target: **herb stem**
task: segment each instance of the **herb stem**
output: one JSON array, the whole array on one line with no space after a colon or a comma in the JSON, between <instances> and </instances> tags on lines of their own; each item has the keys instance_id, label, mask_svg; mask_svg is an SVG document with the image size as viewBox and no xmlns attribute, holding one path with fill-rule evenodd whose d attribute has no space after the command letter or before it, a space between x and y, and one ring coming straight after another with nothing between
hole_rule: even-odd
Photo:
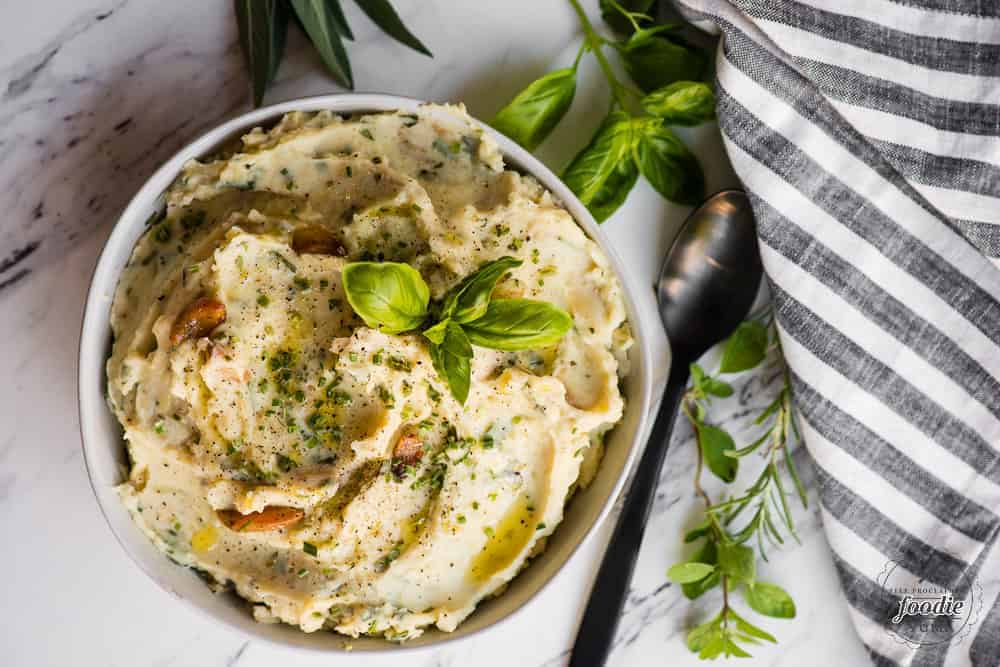
<instances>
[{"instance_id":1,"label":"herb stem","mask_svg":"<svg viewBox=\"0 0 1000 667\"><path fill-rule=\"evenodd\" d=\"M693 483L694 489L697 495L701 497L705 504L707 510L713 506L710 498L701 485L700 481L704 463L701 448L697 441L697 430L696 426L697 422L691 411L689 400L686 396L682 401L682 409L695 431L696 436L695 441L697 453L696 464L696 468Z\"/></svg>"},{"instance_id":2,"label":"herb stem","mask_svg":"<svg viewBox=\"0 0 1000 667\"><path fill-rule=\"evenodd\" d=\"M615 102L623 109L627 109L623 86L615 76L607 59L602 52L602 46L606 41L597 34L578 0L568 0L577 14L583 28L587 45L594 54L605 77L611 89Z\"/></svg>"}]
</instances>

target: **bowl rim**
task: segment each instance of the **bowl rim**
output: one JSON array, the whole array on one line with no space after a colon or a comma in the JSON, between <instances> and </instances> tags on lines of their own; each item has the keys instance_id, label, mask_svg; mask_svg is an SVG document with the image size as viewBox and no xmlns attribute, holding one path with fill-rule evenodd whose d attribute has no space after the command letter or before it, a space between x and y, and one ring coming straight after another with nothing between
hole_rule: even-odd
<instances>
[{"instance_id":1,"label":"bowl rim","mask_svg":"<svg viewBox=\"0 0 1000 667\"><path fill-rule=\"evenodd\" d=\"M95 410L108 410L102 387L105 374L106 355L101 356L96 379L87 359L89 349L106 347L108 332L103 324L111 305L101 290L116 291L120 272L107 276L114 249L122 245L135 246L128 221L137 217L136 213L161 197L188 160L201 157L229 137L245 133L288 112L330 110L335 113L414 111L436 103L405 96L376 93L340 93L301 97L255 109L216 124L183 146L149 176L117 217L90 276L81 325L78 350L78 414L82 448L90 486L107 526L129 559L164 592L175 593L129 544L107 508L96 478L95 448L108 446L96 423ZM624 270L626 266L591 214L559 177L531 153L485 123L469 115L469 122L491 136L498 144L506 162L509 158L519 170L536 178L570 214L587 235L601 247L621 285L629 323L633 331L635 359L630 362L641 367L638 389L628 400L639 411L621 470L595 518L570 548L560 568L543 580L521 603L487 625L464 634L442 633L440 638L424 644L385 642L385 649L368 649L354 652L359 656L392 651L396 653L425 651L459 643L501 626L520 614L551 585L565 567L593 537L610 514L632 473L646 442L653 398L652 356L650 337L644 333L639 309L633 295L637 293L636 281ZM256 641L306 654L350 654L350 648L338 651L327 646L311 646L283 641L263 633L257 633L176 592L173 596L203 616Z\"/></svg>"}]
</instances>

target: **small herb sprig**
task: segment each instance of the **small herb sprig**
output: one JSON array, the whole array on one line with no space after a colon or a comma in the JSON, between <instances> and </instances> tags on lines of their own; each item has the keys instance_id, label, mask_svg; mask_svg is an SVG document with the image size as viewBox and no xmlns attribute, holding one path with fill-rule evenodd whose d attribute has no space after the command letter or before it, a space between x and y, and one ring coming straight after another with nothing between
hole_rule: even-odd
<instances>
[{"instance_id":1,"label":"small herb sprig","mask_svg":"<svg viewBox=\"0 0 1000 667\"><path fill-rule=\"evenodd\" d=\"M760 557L767 561L766 544L781 546L789 535L798 541L786 489L779 466L783 464L804 508L808 501L790 453L790 439L798 435L793 417L788 374L776 398L753 421L764 428L763 434L745 447L737 448L730 433L706 421L712 398L730 396L734 389L718 376L748 370L758 366L766 356L773 327L757 319L744 322L726 342L719 370L714 376L695 363L691 367L692 384L682 400L682 411L694 429L699 450L693 488L705 505L704 520L684 536L685 543L701 541L701 546L690 560L673 565L667 572L669 579L682 585L684 596L694 600L717 586L722 589L722 608L713 618L691 630L686 638L689 649L703 659L750 656L742 645L777 640L771 635L737 614L730 605L730 594L740 588L749 607L762 615L777 618L794 618L796 611L794 601L780 586L757 579L755 551L749 544L756 544ZM715 503L700 483L704 465L727 485L737 479L740 460L754 453L761 453L765 465L753 483L741 494Z\"/></svg>"},{"instance_id":2,"label":"small herb sprig","mask_svg":"<svg viewBox=\"0 0 1000 667\"><path fill-rule=\"evenodd\" d=\"M574 322L568 313L547 302L525 299L493 299L492 294L497 283L511 270L520 266L523 261L510 257L503 257L485 264L447 293L440 303L431 304L429 288L418 271L408 264L389 262L356 262L347 264L342 271L343 284L348 301L356 313L370 326L386 333L395 334L419 330L430 343L430 353L436 371L447 383L454 398L464 405L470 388L472 345L506 351L540 349L556 344L569 330Z\"/></svg>"},{"instance_id":3,"label":"small herb sprig","mask_svg":"<svg viewBox=\"0 0 1000 667\"><path fill-rule=\"evenodd\" d=\"M265 92L273 79L283 56L289 18L294 15L316 49L327 68L339 84L353 90L353 73L343 40L353 40L353 34L347 22L340 0L234 0L235 12L242 50L252 79L254 106L260 106ZM433 56L419 39L408 30L388 0L354 0L360 9L377 25L394 39L416 51L428 56Z\"/></svg>"},{"instance_id":4,"label":"small herb sprig","mask_svg":"<svg viewBox=\"0 0 1000 667\"><path fill-rule=\"evenodd\" d=\"M491 125L531 151L543 141L565 116L575 95L577 70L584 53L594 54L611 92L611 109L587 145L573 159L563 172L563 180L588 208L598 222L603 222L624 202L641 173L662 196L677 203L694 204L702 200L705 193L704 175L696 158L671 130L670 126L695 126L714 117L715 98L711 87L700 80L707 74L707 55L682 41L673 25L650 26L654 0L599 0L605 20L631 35L615 41L599 36L577 0L569 0L583 25L584 41L572 66L553 71L532 82L496 115ZM603 49L610 46L620 57L630 77L639 89L621 82L614 73Z\"/></svg>"}]
</instances>

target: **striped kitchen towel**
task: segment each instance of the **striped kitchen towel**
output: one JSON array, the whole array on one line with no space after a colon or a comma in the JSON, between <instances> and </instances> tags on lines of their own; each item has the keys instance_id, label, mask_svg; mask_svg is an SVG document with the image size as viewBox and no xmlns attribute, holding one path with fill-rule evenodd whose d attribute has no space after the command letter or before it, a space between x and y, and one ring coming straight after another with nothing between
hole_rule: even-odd
<instances>
[{"instance_id":1,"label":"striped kitchen towel","mask_svg":"<svg viewBox=\"0 0 1000 667\"><path fill-rule=\"evenodd\" d=\"M716 25L723 35L717 61L718 117L728 153L754 204L764 265L772 287L783 348L791 370L803 436L818 469L823 522L856 628L877 665L1000 665L1000 546L1000 250L1000 0L677 0L687 16ZM834 664L837 656L816 656L820 664Z\"/></svg>"}]
</instances>

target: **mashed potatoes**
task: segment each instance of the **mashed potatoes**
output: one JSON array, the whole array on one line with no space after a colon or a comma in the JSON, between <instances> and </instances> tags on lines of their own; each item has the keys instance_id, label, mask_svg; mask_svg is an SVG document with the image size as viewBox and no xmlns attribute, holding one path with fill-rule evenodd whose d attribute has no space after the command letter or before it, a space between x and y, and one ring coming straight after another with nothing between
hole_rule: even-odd
<instances>
[{"instance_id":1,"label":"mashed potatoes","mask_svg":"<svg viewBox=\"0 0 1000 667\"><path fill-rule=\"evenodd\" d=\"M113 307L114 348L108 366L109 401L124 428L133 467L119 494L143 532L173 560L201 571L250 601L257 620L398 639L413 638L430 624L448 632L518 572L560 522L568 494L594 474L604 435L623 415L619 383L629 337L619 285L599 249L534 179L505 169L497 145L467 122L462 110L430 108L420 114L388 113L345 118L326 112L288 114L271 131L255 130L214 160L190 162L166 194L165 213L151 221L120 281ZM524 261L496 286L495 297L546 300L571 314L574 326L553 348L506 353L475 347L469 396L461 406L431 364L426 340L418 334L389 335L365 326L345 299L340 270L353 260L408 262L422 274L435 300L485 263L506 255Z\"/></svg>"}]
</instances>

